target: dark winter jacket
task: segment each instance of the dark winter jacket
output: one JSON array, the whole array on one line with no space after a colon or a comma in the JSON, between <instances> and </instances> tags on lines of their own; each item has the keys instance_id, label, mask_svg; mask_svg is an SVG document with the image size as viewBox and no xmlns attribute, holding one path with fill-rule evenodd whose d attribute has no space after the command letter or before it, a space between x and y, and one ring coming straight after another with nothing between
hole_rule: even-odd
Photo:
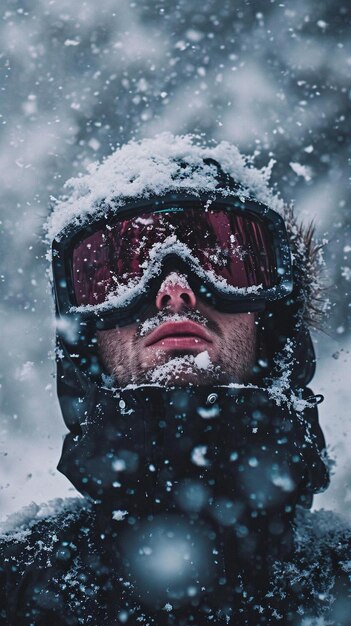
<instances>
[{"instance_id":1,"label":"dark winter jacket","mask_svg":"<svg viewBox=\"0 0 351 626\"><path fill-rule=\"evenodd\" d=\"M335 515L318 512L312 514L300 507L308 505L325 469L321 455L324 443L313 406L301 398L294 406L276 403L271 392L256 389L218 388L161 389L148 387L117 392L112 403L112 394L101 392L94 419L87 418L84 432L68 435L59 467L89 499L69 501L51 510L36 508L17 520L3 536L1 562L1 624L8 626L40 626L146 624L182 626L231 623L236 625L289 624L295 626L350 625L351 615L349 547L351 532Z\"/></svg>"},{"instance_id":2,"label":"dark winter jacket","mask_svg":"<svg viewBox=\"0 0 351 626\"><path fill-rule=\"evenodd\" d=\"M172 602L166 602L158 611L151 601L141 602L122 568L111 567L111 540L99 534L95 512L85 500L71 500L56 502L35 510L28 508L10 531L3 536L1 562L1 625L19 626L32 624L43 626L89 625L152 624L159 626L169 624L183 625L228 624L255 626L262 624L291 624L295 626L349 626L351 622L351 561L350 557L351 533L349 526L332 513L320 511L312 513L299 508L295 524L294 540L296 548L290 560L276 563L264 594L248 592L242 581L237 580L230 605L224 594L203 595L200 602L191 602L184 608L173 608Z\"/></svg>"}]
</instances>

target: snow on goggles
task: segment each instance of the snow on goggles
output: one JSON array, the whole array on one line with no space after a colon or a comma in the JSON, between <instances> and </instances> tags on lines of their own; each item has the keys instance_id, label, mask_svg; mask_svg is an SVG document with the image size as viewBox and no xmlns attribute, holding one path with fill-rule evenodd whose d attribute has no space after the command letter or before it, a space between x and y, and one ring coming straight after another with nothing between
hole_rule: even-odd
<instances>
[{"instance_id":1,"label":"snow on goggles","mask_svg":"<svg viewBox=\"0 0 351 626\"><path fill-rule=\"evenodd\" d=\"M92 321L100 328L110 328L116 323L122 325L137 319L142 304L150 303L167 273L176 270L186 274L190 285L202 297L209 300L215 306L224 311L244 311L263 310L267 301L280 299L292 291L292 283L289 245L283 220L277 213L255 202L221 198L213 201L183 199L176 197L135 203L113 213L109 212L101 219L86 226L74 227L61 239L53 242L53 268L58 314L77 314L88 322Z\"/></svg>"}]
</instances>

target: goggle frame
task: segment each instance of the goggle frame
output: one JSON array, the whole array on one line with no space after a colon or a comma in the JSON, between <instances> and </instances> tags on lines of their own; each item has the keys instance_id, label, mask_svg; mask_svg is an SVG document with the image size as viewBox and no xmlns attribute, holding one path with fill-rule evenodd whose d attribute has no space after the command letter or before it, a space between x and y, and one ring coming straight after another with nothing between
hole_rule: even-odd
<instances>
[{"instance_id":1,"label":"goggle frame","mask_svg":"<svg viewBox=\"0 0 351 626\"><path fill-rule=\"evenodd\" d=\"M127 325L140 320L141 315L154 299L161 283L169 272L178 270L182 273L186 273L190 287L205 301L221 311L230 313L262 311L266 309L266 303L283 299L293 291L293 282L290 246L283 218L275 211L255 200L230 196L211 194L200 194L196 195L171 193L161 197L127 201L124 205L116 209L106 206L103 217L100 210L96 219L90 218L89 224L72 223L52 242L52 261L53 285L57 316L63 318L69 317L84 326L93 327L98 331ZM239 214L249 213L265 221L272 237L277 266L277 284L256 293L240 294L229 293L221 290L210 280L201 279L195 275L193 267L185 260L172 253L163 258L161 274L152 278L146 284L147 292L138 295L127 305L117 309L81 311L75 310L76 304L73 284L72 261L74 245L84 232L88 236L92 235L110 220L121 221L134 217L142 213L154 213L173 208L177 205L185 211L188 206L194 208L194 203L203 204L209 208L217 207L231 209Z\"/></svg>"}]
</instances>

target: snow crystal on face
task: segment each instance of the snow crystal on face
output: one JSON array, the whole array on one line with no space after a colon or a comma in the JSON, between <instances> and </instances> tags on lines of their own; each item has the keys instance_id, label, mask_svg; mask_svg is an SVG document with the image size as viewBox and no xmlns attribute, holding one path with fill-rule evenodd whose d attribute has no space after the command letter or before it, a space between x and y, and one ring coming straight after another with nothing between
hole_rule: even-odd
<instances>
[{"instance_id":1,"label":"snow crystal on face","mask_svg":"<svg viewBox=\"0 0 351 626\"><path fill-rule=\"evenodd\" d=\"M185 289L190 289L189 283L188 282L186 276L177 272L171 272L165 279L161 285L159 290L165 289L169 287L179 286Z\"/></svg>"},{"instance_id":2,"label":"snow crystal on face","mask_svg":"<svg viewBox=\"0 0 351 626\"><path fill-rule=\"evenodd\" d=\"M207 350L198 354L194 359L194 361L196 365L199 369L208 369L212 363L211 362L209 354Z\"/></svg>"},{"instance_id":3,"label":"snow crystal on face","mask_svg":"<svg viewBox=\"0 0 351 626\"><path fill-rule=\"evenodd\" d=\"M269 189L268 184L273 162L269 163L267 167L260 170L249 164L248 159L241 155L237 148L225 141L209 146L204 144L202 139L192 134L177 136L167 132L159 135L154 138L144 139L139 142L132 141L117 150L100 164L92 164L85 175L68 180L64 188L69 192L68 197L55 201L54 209L46 225L48 241L58 238L62 230L72 223L83 224L93 216L97 217L104 214L107 206L117 210L129 199L159 196L171 191L186 191L194 194L215 192L224 195L234 195L227 188L217 189L216 167L211 164L206 165L203 160L209 158L220 162L224 172L228 173L242 188L240 192L243 197L253 197L281 213L284 203Z\"/></svg>"}]
</instances>

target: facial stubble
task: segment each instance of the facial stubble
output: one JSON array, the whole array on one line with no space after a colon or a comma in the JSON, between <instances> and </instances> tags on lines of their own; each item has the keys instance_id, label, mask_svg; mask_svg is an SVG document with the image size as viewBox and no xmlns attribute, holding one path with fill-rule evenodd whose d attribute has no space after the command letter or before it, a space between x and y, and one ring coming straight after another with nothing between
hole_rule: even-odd
<instances>
[{"instance_id":1,"label":"facial stubble","mask_svg":"<svg viewBox=\"0 0 351 626\"><path fill-rule=\"evenodd\" d=\"M98 344L101 361L107 373L114 378L117 385L123 387L129 384L145 384L156 381L158 371L163 371L161 366L174 363L175 367L172 376L172 367L168 367L168 377L159 381L164 384L176 384L183 385L190 384L199 385L241 383L249 383L253 376L253 369L257 356L257 338L256 327L251 316L241 317L239 325L239 317L234 316L235 323L224 333L216 322L211 321L209 325L216 338L218 348L216 352L216 358L212 360L207 368L199 368L196 364L196 360L189 358L189 353L178 351L165 352L161 349L155 351L152 365L144 361L142 357L143 353L142 339L136 329L131 337L124 333L122 329L114 329L98 332ZM183 358L184 367L180 366Z\"/></svg>"}]
</instances>

